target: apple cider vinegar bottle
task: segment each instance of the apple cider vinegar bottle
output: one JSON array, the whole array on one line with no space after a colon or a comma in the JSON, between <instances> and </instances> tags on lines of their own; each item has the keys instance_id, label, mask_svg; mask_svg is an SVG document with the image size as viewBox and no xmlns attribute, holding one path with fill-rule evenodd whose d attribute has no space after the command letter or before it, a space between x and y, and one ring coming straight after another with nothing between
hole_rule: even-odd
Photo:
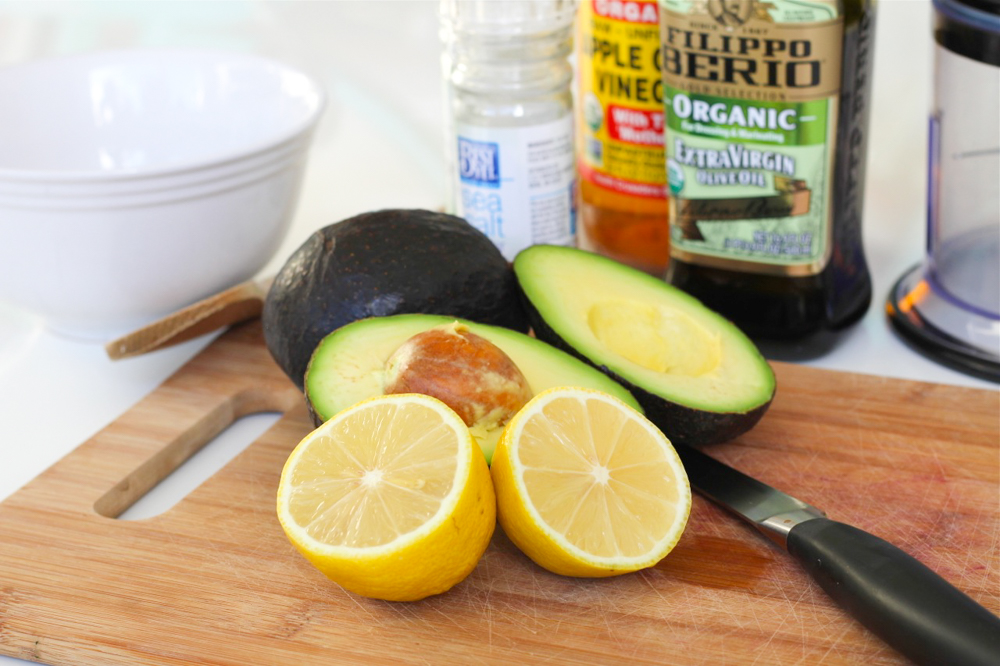
<instances>
[{"instance_id":1,"label":"apple cider vinegar bottle","mask_svg":"<svg viewBox=\"0 0 1000 666\"><path fill-rule=\"evenodd\" d=\"M666 121L666 163L670 202L671 261L665 279L730 319L756 340L795 341L804 353L824 351L836 338L828 334L854 323L867 311L871 297L871 281L860 240L874 29L874 0L660 0Z\"/></svg>"},{"instance_id":2,"label":"apple cider vinegar bottle","mask_svg":"<svg viewBox=\"0 0 1000 666\"><path fill-rule=\"evenodd\" d=\"M594 251L661 277L667 264L669 244L663 146L663 104L660 65L659 9L656 0L582 0L578 14L576 47L577 61L577 167L580 191L580 248Z\"/></svg>"}]
</instances>

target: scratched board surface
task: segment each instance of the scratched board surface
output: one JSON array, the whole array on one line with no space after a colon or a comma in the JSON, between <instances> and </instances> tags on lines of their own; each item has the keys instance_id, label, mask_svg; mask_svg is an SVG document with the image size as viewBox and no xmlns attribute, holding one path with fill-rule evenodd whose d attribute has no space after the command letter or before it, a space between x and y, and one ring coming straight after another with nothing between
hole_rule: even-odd
<instances>
[{"instance_id":1,"label":"scratched board surface","mask_svg":"<svg viewBox=\"0 0 1000 666\"><path fill-rule=\"evenodd\" d=\"M346 593L307 564L287 542L274 515L274 494L285 457L310 427L301 397L268 357L256 322L228 332L132 409L0 505L0 653L55 664L106 664L515 663L638 663L695 664L900 663L899 657L837 608L782 550L697 496L688 528L674 552L653 569L612 579L578 580L549 574L524 557L499 530L478 567L465 582L443 595L412 604L378 602ZM775 364L780 388L771 410L752 432L708 452L738 468L826 510L831 517L873 532L916 556L995 613L1000 612L1000 393ZM113 518L205 442L242 414L271 410L286 415L228 465L164 514L138 522Z\"/></svg>"}]
</instances>

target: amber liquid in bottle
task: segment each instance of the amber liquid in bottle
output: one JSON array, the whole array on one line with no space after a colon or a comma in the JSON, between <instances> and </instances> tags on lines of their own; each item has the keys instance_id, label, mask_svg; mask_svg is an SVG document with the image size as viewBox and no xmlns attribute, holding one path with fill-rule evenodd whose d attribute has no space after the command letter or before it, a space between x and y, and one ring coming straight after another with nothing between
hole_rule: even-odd
<instances>
[{"instance_id":1,"label":"amber liquid in bottle","mask_svg":"<svg viewBox=\"0 0 1000 666\"><path fill-rule=\"evenodd\" d=\"M638 199L611 192L583 180L580 185L581 247L610 257L644 271L662 277L669 258L669 235L666 201Z\"/></svg>"},{"instance_id":2,"label":"amber liquid in bottle","mask_svg":"<svg viewBox=\"0 0 1000 666\"><path fill-rule=\"evenodd\" d=\"M860 319L869 307L872 291L870 275L862 247L861 224L874 30L874 9L872 0L847 0L844 12L843 55L836 134L831 146L835 149L832 174L829 258L819 272L809 275L772 274L726 268L672 257L666 273L666 280L730 319L755 340L771 358L809 359L828 351L838 340L836 333Z\"/></svg>"},{"instance_id":3,"label":"amber liquid in bottle","mask_svg":"<svg viewBox=\"0 0 1000 666\"><path fill-rule=\"evenodd\" d=\"M627 4L584 0L580 3L577 40L577 60L579 73L577 139L579 198L579 223L578 240L580 247L612 258L662 278L669 258L669 235L663 151L663 113L662 80L659 59L659 14L657 0L641 0Z\"/></svg>"}]
</instances>

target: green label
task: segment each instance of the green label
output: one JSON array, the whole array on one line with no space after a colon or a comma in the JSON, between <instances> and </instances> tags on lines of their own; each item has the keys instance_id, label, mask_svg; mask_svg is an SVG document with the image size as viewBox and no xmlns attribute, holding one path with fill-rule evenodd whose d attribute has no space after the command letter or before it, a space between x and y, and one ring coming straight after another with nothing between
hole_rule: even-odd
<instances>
[{"instance_id":1,"label":"green label","mask_svg":"<svg viewBox=\"0 0 1000 666\"><path fill-rule=\"evenodd\" d=\"M772 264L812 264L822 260L826 251L826 238L829 149L828 100L799 103L751 103L685 93L667 86L668 134L666 149L668 181L676 212L671 231L673 244L678 248L707 255L736 258Z\"/></svg>"},{"instance_id":2,"label":"green label","mask_svg":"<svg viewBox=\"0 0 1000 666\"><path fill-rule=\"evenodd\" d=\"M693 3L663 0L665 147L670 200L672 254L689 261L753 271L789 274L819 273L829 256L833 150L837 120L842 21L836 18L835 3L810 3L775 0L765 3Z\"/></svg>"},{"instance_id":3,"label":"green label","mask_svg":"<svg viewBox=\"0 0 1000 666\"><path fill-rule=\"evenodd\" d=\"M743 143L753 142L789 146L825 144L827 139L828 99L802 103L749 102L705 95L688 94L667 85L666 90L667 128L693 136L701 136Z\"/></svg>"}]
</instances>

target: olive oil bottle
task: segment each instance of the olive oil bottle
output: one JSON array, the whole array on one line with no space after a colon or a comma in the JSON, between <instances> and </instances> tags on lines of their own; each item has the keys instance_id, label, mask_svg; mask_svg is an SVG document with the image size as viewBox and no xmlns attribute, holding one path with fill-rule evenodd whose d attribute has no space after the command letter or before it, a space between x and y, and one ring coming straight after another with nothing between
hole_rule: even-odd
<instances>
[{"instance_id":1,"label":"olive oil bottle","mask_svg":"<svg viewBox=\"0 0 1000 666\"><path fill-rule=\"evenodd\" d=\"M729 318L757 341L778 340L806 355L822 352L836 337L830 334L861 319L871 301L871 281L862 246L861 226L874 33L874 0L660 0L666 128L666 162L670 201L671 258L665 279Z\"/></svg>"}]
</instances>

